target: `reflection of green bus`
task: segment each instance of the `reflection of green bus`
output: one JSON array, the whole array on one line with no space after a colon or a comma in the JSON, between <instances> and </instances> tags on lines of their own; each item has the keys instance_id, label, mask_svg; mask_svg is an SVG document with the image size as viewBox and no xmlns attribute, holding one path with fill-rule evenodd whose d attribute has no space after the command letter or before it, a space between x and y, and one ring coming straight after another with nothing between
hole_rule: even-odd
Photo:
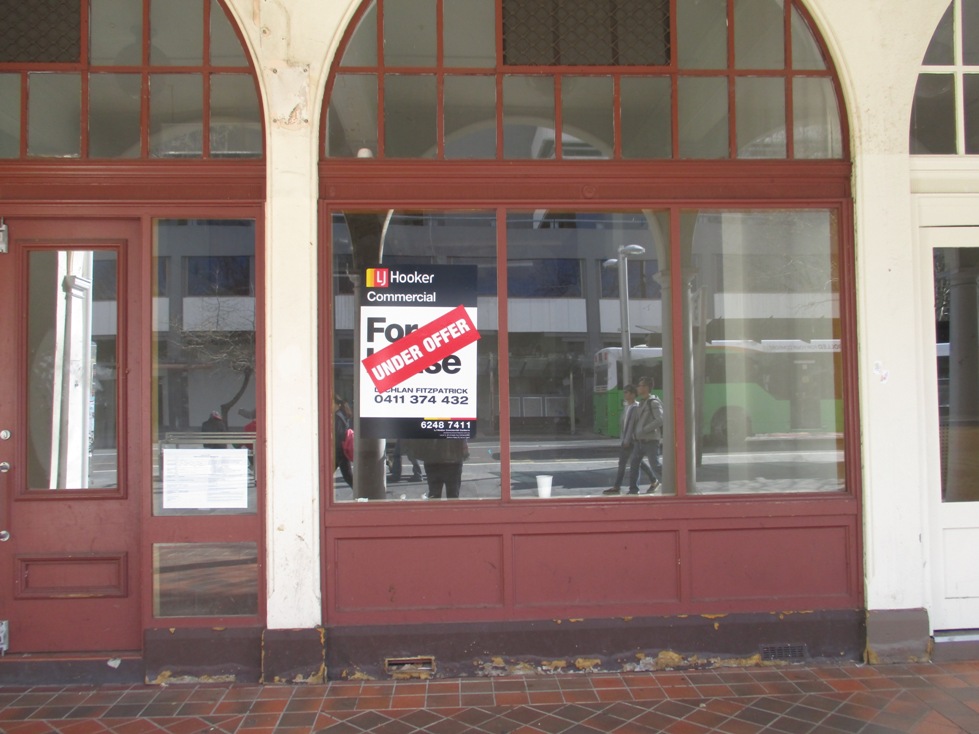
<instances>
[{"instance_id":1,"label":"reflection of green bus","mask_svg":"<svg viewBox=\"0 0 979 734\"><path fill-rule=\"evenodd\" d=\"M704 446L710 448L741 445L749 438L797 438L801 436L828 436L842 433L841 366L839 340L818 340L716 341L707 345L694 358L695 388L689 392L699 404L699 430ZM594 429L599 434L618 437L622 402L621 347L599 350L595 358ZM650 347L634 347L631 352L633 382L644 376L651 377L657 394L662 395L663 349Z\"/></svg>"}]
</instances>

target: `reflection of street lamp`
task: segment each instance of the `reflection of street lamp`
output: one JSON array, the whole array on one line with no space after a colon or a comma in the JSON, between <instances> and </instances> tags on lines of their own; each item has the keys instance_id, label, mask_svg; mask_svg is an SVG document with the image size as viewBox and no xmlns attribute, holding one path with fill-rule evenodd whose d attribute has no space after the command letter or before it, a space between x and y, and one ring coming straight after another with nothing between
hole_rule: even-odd
<instances>
[{"instance_id":1,"label":"reflection of street lamp","mask_svg":"<svg viewBox=\"0 0 979 734\"><path fill-rule=\"evenodd\" d=\"M645 254L645 248L637 244L631 244L618 247L619 258L615 259L609 259L602 264L606 267L618 266L621 334L622 342L623 387L632 382L631 367L631 331L629 313L629 293L627 259L631 256L640 256Z\"/></svg>"}]
</instances>

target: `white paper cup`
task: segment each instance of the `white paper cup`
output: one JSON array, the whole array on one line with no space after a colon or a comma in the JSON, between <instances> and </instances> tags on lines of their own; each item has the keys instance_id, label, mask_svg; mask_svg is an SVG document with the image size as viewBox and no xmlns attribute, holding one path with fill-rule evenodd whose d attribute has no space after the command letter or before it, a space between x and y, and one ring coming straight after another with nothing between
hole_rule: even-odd
<instances>
[{"instance_id":1,"label":"white paper cup","mask_svg":"<svg viewBox=\"0 0 979 734\"><path fill-rule=\"evenodd\" d=\"M538 497L551 497L552 475L536 475L537 485Z\"/></svg>"}]
</instances>

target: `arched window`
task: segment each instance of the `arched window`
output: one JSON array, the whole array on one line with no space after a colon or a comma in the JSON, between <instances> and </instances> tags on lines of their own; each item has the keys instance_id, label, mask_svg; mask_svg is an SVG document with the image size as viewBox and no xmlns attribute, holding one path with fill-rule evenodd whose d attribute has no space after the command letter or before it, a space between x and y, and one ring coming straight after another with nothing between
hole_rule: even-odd
<instances>
[{"instance_id":1,"label":"arched window","mask_svg":"<svg viewBox=\"0 0 979 734\"><path fill-rule=\"evenodd\" d=\"M369 154L379 158L487 159L838 159L844 154L834 77L801 10L793 3L770 0L680 2L665 0L542 2L538 0L482 0L461 4L430 0L375 1L365 9L343 53L329 93L325 156L346 157Z\"/></svg>"},{"instance_id":2,"label":"arched window","mask_svg":"<svg viewBox=\"0 0 979 734\"><path fill-rule=\"evenodd\" d=\"M337 58L328 87L321 163L322 227L331 308L324 313L332 389L353 404L336 421L356 430L355 475L336 478L334 500L413 500L425 493L398 480L420 475L431 448L411 441L456 424L429 421L413 432L397 416L447 415L473 421L459 498L502 500L536 497L537 476L552 478L553 496L579 499L636 489L637 479L615 474L623 444L623 386L645 376L664 405L661 452L649 451L655 482L638 467L641 489L664 495L820 493L823 498L855 490L856 467L845 463L847 386L850 252L848 150L836 74L800 3L777 0L550 1L532 0L375 0L364 4ZM425 391L380 391L362 375L362 360L425 323L425 311L370 311L399 297L366 295L379 282L367 270L423 267L458 269L480 337L468 359L477 386L454 414L420 409L454 395L445 364L435 365ZM339 447L327 450L346 469Z\"/></svg>"},{"instance_id":3,"label":"arched window","mask_svg":"<svg viewBox=\"0 0 979 734\"><path fill-rule=\"evenodd\" d=\"M973 155L979 153L979 32L979 4L965 0L952 0L934 33L924 58L915 91L910 128L910 152L915 155Z\"/></svg>"},{"instance_id":4,"label":"arched window","mask_svg":"<svg viewBox=\"0 0 979 734\"><path fill-rule=\"evenodd\" d=\"M199 159L260 158L263 153L262 120L253 70L230 20L218 0L63 0L43 3L6 3L0 46L0 159Z\"/></svg>"}]
</instances>

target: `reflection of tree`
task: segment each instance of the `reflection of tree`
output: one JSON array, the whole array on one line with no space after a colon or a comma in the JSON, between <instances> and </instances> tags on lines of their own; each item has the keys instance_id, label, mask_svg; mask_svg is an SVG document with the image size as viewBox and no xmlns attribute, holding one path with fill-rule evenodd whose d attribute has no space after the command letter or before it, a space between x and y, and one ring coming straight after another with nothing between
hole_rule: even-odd
<instances>
[{"instance_id":1,"label":"reflection of tree","mask_svg":"<svg viewBox=\"0 0 979 734\"><path fill-rule=\"evenodd\" d=\"M947 270L945 254L943 250L936 248L933 253L935 278L934 282L935 292L935 318L936 322L948 321L949 317L951 290Z\"/></svg>"},{"instance_id":2,"label":"reflection of tree","mask_svg":"<svg viewBox=\"0 0 979 734\"><path fill-rule=\"evenodd\" d=\"M194 320L193 329L185 328L187 319L175 325L171 332L179 335L181 346L189 366L213 366L230 370L241 378L237 388L230 398L220 404L221 417L227 425L230 411L244 395L249 385L255 369L255 340L253 299L222 297L210 297L202 300L201 311Z\"/></svg>"}]
</instances>

